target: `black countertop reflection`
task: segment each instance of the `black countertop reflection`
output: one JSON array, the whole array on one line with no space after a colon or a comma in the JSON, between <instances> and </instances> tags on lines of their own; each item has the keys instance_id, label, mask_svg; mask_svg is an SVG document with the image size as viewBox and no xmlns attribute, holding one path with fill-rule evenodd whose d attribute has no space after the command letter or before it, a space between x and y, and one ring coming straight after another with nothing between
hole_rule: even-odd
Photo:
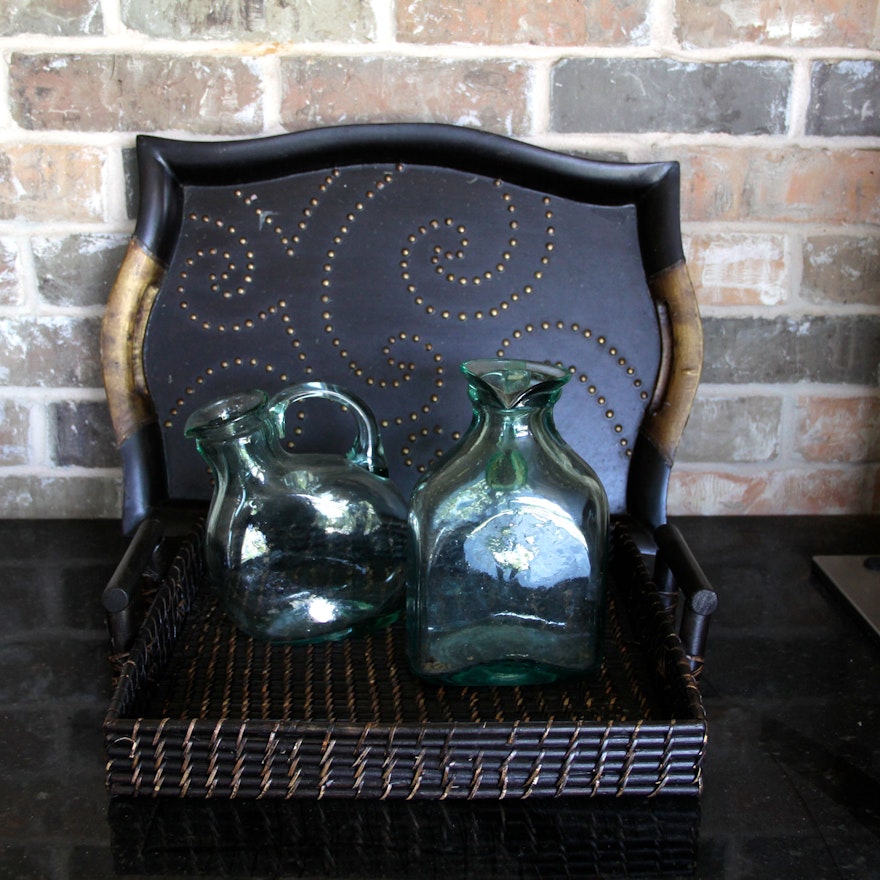
<instances>
[{"instance_id":1,"label":"black countertop reflection","mask_svg":"<svg viewBox=\"0 0 880 880\"><path fill-rule=\"evenodd\" d=\"M0 878L104 878L150 874L162 876L507 877L655 876L713 878L880 878L880 644L845 605L811 572L812 555L880 553L880 517L770 517L766 518L680 518L675 520L719 594L720 606L711 626L702 690L710 722L703 797L549 803L460 804L295 802L193 803L167 799L109 799L104 788L101 725L110 695L110 673L100 594L126 544L112 521L0 521Z\"/></svg>"}]
</instances>

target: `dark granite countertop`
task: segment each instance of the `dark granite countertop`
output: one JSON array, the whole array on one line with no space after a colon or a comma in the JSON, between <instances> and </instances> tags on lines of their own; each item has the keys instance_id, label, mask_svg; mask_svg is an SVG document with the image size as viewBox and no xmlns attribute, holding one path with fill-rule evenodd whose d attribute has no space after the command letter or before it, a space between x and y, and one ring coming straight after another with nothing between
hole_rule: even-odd
<instances>
[{"instance_id":1,"label":"dark granite countertop","mask_svg":"<svg viewBox=\"0 0 880 880\"><path fill-rule=\"evenodd\" d=\"M648 814L627 817L628 805L602 804L590 809L588 829L623 827L629 822L689 823L699 830L695 876L702 878L880 878L880 644L842 602L811 572L813 555L880 553L880 517L770 517L766 518L683 518L675 520L720 596L720 607L712 623L702 688L710 723L704 790L700 803L647 804ZM228 805L196 805L191 834L201 839L201 854L179 853L150 865L137 865L138 835L157 822L155 802L110 804L105 788L101 725L110 694L110 669L99 594L126 546L115 521L4 522L0 527L0 878L116 878L115 866L163 871L165 876L247 874L250 866L257 876L297 876L310 866L294 859L280 875L267 859L225 861L206 854L205 840L215 840L215 855L224 849ZM234 821L256 835L265 854L274 816L253 812L251 803ZM425 877L448 872L439 853L417 873ZM304 840L312 842L314 815L300 805ZM175 801L168 806L171 824L191 821ZM530 873L523 861L523 876L556 876L558 872ZM577 858L570 859L571 876L580 876ZM351 876L350 867L332 876Z\"/></svg>"}]
</instances>

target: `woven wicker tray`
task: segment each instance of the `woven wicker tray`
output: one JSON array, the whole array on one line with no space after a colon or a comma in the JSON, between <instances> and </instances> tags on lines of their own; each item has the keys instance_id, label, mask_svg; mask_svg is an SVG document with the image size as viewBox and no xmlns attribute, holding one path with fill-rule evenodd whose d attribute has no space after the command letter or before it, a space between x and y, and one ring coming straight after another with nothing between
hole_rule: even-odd
<instances>
[{"instance_id":1,"label":"woven wicker tray","mask_svg":"<svg viewBox=\"0 0 880 880\"><path fill-rule=\"evenodd\" d=\"M253 641L235 630L204 587L201 530L184 540L153 601L140 634L123 666L104 724L108 785L111 795L237 798L489 799L613 795L699 794L707 724L698 688L668 612L660 600L624 523L615 525L605 662L598 676L559 684L516 688L450 688L424 684L412 675L405 659L403 624L362 637L312 646L276 647Z\"/></svg>"}]
</instances>

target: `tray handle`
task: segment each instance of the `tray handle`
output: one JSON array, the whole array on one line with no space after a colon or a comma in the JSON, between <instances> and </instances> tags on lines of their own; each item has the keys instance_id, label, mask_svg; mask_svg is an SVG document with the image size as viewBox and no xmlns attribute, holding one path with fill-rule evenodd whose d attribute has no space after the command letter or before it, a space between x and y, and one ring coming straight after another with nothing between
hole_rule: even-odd
<instances>
[{"instance_id":1,"label":"tray handle","mask_svg":"<svg viewBox=\"0 0 880 880\"><path fill-rule=\"evenodd\" d=\"M718 602L717 595L678 528L668 523L658 527L654 534L657 547L653 578L664 603L673 616L677 613L680 593L684 595L679 628L679 635L694 676L698 679L703 669L705 650L711 616L716 609Z\"/></svg>"},{"instance_id":2,"label":"tray handle","mask_svg":"<svg viewBox=\"0 0 880 880\"><path fill-rule=\"evenodd\" d=\"M102 601L106 614L112 654L118 656L128 651L133 641L140 622L140 610L143 581L157 576L156 567L156 557L164 532L163 522L155 518L146 518L139 525L128 547L103 592Z\"/></svg>"}]
</instances>

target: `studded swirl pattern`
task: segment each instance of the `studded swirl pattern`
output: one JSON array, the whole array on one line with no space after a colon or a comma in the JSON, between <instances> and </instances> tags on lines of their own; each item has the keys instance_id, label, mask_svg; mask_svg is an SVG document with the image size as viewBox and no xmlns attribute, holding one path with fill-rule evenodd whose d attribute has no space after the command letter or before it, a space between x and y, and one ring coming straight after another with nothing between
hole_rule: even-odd
<instances>
[{"instance_id":1,"label":"studded swirl pattern","mask_svg":"<svg viewBox=\"0 0 880 880\"><path fill-rule=\"evenodd\" d=\"M462 434L471 415L458 363L473 357L529 358L554 363L573 374L557 409L557 424L568 441L598 470L615 509L622 509L628 459L657 375L660 352L657 332L635 337L631 328L656 321L639 258L634 209L599 207L481 176L421 166L348 166L230 187L187 188L179 240L146 333L147 376L163 432L170 479L177 495L205 496L204 469L181 433L190 410L234 388L259 387L269 390L317 378L343 384L366 399L380 421L393 476L404 490ZM293 449L327 448L329 433L344 450L352 427L325 403L292 413L288 439Z\"/></svg>"}]
</instances>

